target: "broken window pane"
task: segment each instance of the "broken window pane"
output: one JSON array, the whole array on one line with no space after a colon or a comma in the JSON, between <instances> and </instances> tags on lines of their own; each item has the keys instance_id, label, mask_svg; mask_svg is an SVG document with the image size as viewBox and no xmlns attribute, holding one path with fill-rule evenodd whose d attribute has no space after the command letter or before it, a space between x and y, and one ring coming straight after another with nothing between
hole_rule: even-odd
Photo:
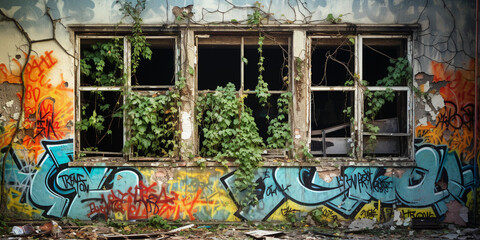
<instances>
[{"instance_id":1,"label":"broken window pane","mask_svg":"<svg viewBox=\"0 0 480 240\"><path fill-rule=\"evenodd\" d=\"M227 82L232 82L237 90L240 90L241 66L241 57L240 46L230 45L223 45L219 46L213 45L198 45L198 90L215 90L217 86L226 86Z\"/></svg>"},{"instance_id":2,"label":"broken window pane","mask_svg":"<svg viewBox=\"0 0 480 240\"><path fill-rule=\"evenodd\" d=\"M147 85L151 86L162 85L174 85L175 77L175 39L171 38L172 39L147 39L147 41L150 45L150 49L152 50L152 55L151 59L142 59L139 63L136 73L132 77L132 86L138 85L143 86Z\"/></svg>"},{"instance_id":3,"label":"broken window pane","mask_svg":"<svg viewBox=\"0 0 480 240\"><path fill-rule=\"evenodd\" d=\"M287 46L282 47L277 45L264 45L262 50L264 59L263 66L265 70L262 73L263 79L268 85L269 90L286 90L288 87L284 78L288 77L288 69L286 66L288 58ZM254 90L258 82L259 68L258 64L259 60L258 46L253 45L245 46L244 57L248 60L248 64L245 65L244 88L250 90Z\"/></svg>"},{"instance_id":4,"label":"broken window pane","mask_svg":"<svg viewBox=\"0 0 480 240\"><path fill-rule=\"evenodd\" d=\"M348 156L351 152L351 122L350 117L354 115L354 91L312 91L311 114L311 126L312 130L311 135L311 150L313 155L328 156L332 155L343 156ZM350 113L343 112L349 108ZM326 148L326 152L322 151Z\"/></svg>"},{"instance_id":5,"label":"broken window pane","mask_svg":"<svg viewBox=\"0 0 480 240\"><path fill-rule=\"evenodd\" d=\"M371 39L367 38L362 40L364 44L363 49L363 79L369 82L369 86L378 86L377 81L387 76L388 72L388 68L391 64L389 59L396 59L400 57L404 57L406 54L406 39L395 39L391 38L385 39ZM407 86L407 80L401 82L398 86Z\"/></svg>"},{"instance_id":6,"label":"broken window pane","mask_svg":"<svg viewBox=\"0 0 480 240\"><path fill-rule=\"evenodd\" d=\"M85 130L81 129L80 138L81 151L85 151L116 152L121 153L123 146L123 120L121 112L119 108L123 100L121 92L117 91L110 91L96 92L82 91L80 94L81 108L81 126L90 126Z\"/></svg>"},{"instance_id":7,"label":"broken window pane","mask_svg":"<svg viewBox=\"0 0 480 240\"><path fill-rule=\"evenodd\" d=\"M390 136L376 135L374 140L371 140L372 136L366 135L363 138L364 156L373 157L408 157L408 136Z\"/></svg>"},{"instance_id":8,"label":"broken window pane","mask_svg":"<svg viewBox=\"0 0 480 240\"><path fill-rule=\"evenodd\" d=\"M379 132L400 133L406 133L407 129L407 91L396 91L391 93L392 95L392 102L388 101L381 98L371 102L365 100L364 107L364 111L368 111L374 107L369 105L377 104L380 101L384 101L384 104L375 116L373 124L380 128ZM377 91L371 91L374 93ZM367 131L366 129L363 131Z\"/></svg>"},{"instance_id":9,"label":"broken window pane","mask_svg":"<svg viewBox=\"0 0 480 240\"><path fill-rule=\"evenodd\" d=\"M354 47L348 39L333 39L330 38L326 39L314 39L312 45L312 53L311 57L312 67L311 71L312 83L313 86L344 86L346 80L352 79L353 77L350 73L354 73Z\"/></svg>"}]
</instances>

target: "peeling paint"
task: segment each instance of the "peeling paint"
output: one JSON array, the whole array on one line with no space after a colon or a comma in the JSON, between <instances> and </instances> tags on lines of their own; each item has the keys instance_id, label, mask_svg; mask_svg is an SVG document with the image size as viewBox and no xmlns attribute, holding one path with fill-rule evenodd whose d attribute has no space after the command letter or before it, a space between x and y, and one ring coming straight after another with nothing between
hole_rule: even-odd
<instances>
[{"instance_id":1,"label":"peeling paint","mask_svg":"<svg viewBox=\"0 0 480 240\"><path fill-rule=\"evenodd\" d=\"M190 139L192 134L192 126L190 113L186 112L182 112L181 114L182 118L182 129L181 138L185 140L186 139Z\"/></svg>"},{"instance_id":2,"label":"peeling paint","mask_svg":"<svg viewBox=\"0 0 480 240\"><path fill-rule=\"evenodd\" d=\"M427 125L427 121L428 121L427 117L422 117L422 118L418 120L418 122L417 126L426 125Z\"/></svg>"},{"instance_id":3,"label":"peeling paint","mask_svg":"<svg viewBox=\"0 0 480 240\"><path fill-rule=\"evenodd\" d=\"M439 94L436 95L430 94L430 97L432 105L435 107L435 111L437 111L445 106L444 100L442 96Z\"/></svg>"}]
</instances>

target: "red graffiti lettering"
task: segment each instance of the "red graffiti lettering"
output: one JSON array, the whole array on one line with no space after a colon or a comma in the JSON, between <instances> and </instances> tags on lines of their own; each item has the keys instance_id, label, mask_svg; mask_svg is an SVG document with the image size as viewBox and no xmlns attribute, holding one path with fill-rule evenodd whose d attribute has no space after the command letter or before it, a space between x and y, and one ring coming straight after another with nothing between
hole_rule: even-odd
<instances>
[{"instance_id":1,"label":"red graffiti lettering","mask_svg":"<svg viewBox=\"0 0 480 240\"><path fill-rule=\"evenodd\" d=\"M106 219L112 214L117 212L126 213L128 219L145 219L155 215L158 215L168 219L177 220L182 216L194 221L194 214L196 211L195 206L198 204L213 204L213 201L200 200L202 190L198 189L195 193L179 194L173 191L167 193L166 187L162 186L158 192L156 189L156 182L149 186L144 185L141 181L138 186L131 187L125 192L118 190L114 193L113 189L106 198L103 194L101 199L91 199L88 201L94 201L89 204L90 210L88 217L98 216L102 215Z\"/></svg>"}]
</instances>

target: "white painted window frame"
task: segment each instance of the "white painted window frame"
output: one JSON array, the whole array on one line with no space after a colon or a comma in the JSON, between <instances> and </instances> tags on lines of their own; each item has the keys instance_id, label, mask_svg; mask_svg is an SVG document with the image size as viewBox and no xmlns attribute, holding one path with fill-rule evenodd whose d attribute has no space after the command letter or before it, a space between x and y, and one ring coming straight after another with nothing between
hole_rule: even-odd
<instances>
[{"instance_id":1,"label":"white painted window frame","mask_svg":"<svg viewBox=\"0 0 480 240\"><path fill-rule=\"evenodd\" d=\"M202 94L215 92L215 90L198 90L198 64L199 60L198 57L199 39L204 38L208 38L212 37L208 34L195 34L195 62L195 70L197 74L195 74L195 85L197 89L197 94ZM255 94L255 90L247 89L249 90L244 89L245 81L244 75L245 68L244 70L245 63L239 59L240 67L240 87L237 93L239 96ZM225 45L238 46L240 49L240 56L241 58L245 57L244 53L245 47L245 38L252 38L256 36L246 34L241 36L235 36L240 38L240 44L227 44ZM292 36L288 36L287 42L288 46L288 56L287 63L289 66L293 66L292 50ZM286 90L269 90L268 93L281 95L279 94L290 92L293 94L291 84L289 84ZM293 78L293 72L289 67L287 75L289 79L290 83ZM291 130L292 128L292 123L291 114L289 114L288 119ZM257 64L253 62L249 64ZM201 134L198 131L197 134ZM200 137L196 138L200 140Z\"/></svg>"},{"instance_id":2,"label":"white painted window frame","mask_svg":"<svg viewBox=\"0 0 480 240\"><path fill-rule=\"evenodd\" d=\"M351 156L341 157L324 156L314 158L329 160L334 159L342 159L348 161L366 161L379 160L377 161L413 162L414 158L414 100L412 84L407 83L407 86L382 87L380 86L367 86L366 88L371 91L380 91L389 88L396 92L406 92L407 96L407 109L406 124L407 122L406 132L400 133L376 133L375 136L396 136L407 137L407 141L408 145L405 157L365 157L363 148L364 136L373 134L363 131L364 101L364 94L362 89L356 80L353 86L312 86L310 78L309 85L310 92L309 99L314 92L325 91L354 91L354 123L351 127L351 132L356 134L358 141L354 144ZM412 52L413 45L412 40L412 36L408 35L370 35L357 34L348 36L355 39L355 49L354 64L355 74L358 74L359 79L363 79L363 62L362 58L363 52L363 40L368 38L373 39L406 39L407 45L407 51L406 56L412 66L413 53ZM308 36L308 43L307 52L311 54L312 44L312 40L316 39L327 38L341 39L343 37L331 36ZM309 125L309 135L308 144L311 145L312 139L311 135L312 131L311 119L308 119ZM312 106L309 100L308 111L310 115ZM311 59L309 59L310 63L309 76L311 76ZM412 75L411 83L414 80Z\"/></svg>"},{"instance_id":3,"label":"white painted window frame","mask_svg":"<svg viewBox=\"0 0 480 240\"><path fill-rule=\"evenodd\" d=\"M131 44L128 40L128 36L98 35L76 35L75 40L75 52L77 61L76 62L76 67L75 96L75 122L81 121L81 92L104 91L122 91L122 88L126 88L128 92L145 92L147 88L150 91L155 91L166 90L175 86L173 85L152 85L132 86L131 81ZM81 41L87 39L110 40L116 38L123 39L124 52L123 57L124 67L124 73L126 76L125 84L122 86L81 86L80 58L81 54ZM80 138L81 138L80 130L75 128L74 141L76 155L86 154L107 155L110 157L96 157L98 156L86 157L90 159L112 160L117 159L137 161L140 160L159 160L164 158L133 157L132 150L117 152L91 151L82 151ZM146 36L147 41L151 39L174 39L174 48L175 73L180 72L180 66L179 61L180 53L179 40L178 36L163 36ZM126 112L124 109L123 114L123 151L125 144L129 137L129 130L127 124L127 119ZM176 73L174 82L178 81L178 76ZM125 104L126 99L124 96L123 100L123 104ZM140 88L144 90L136 90Z\"/></svg>"}]
</instances>

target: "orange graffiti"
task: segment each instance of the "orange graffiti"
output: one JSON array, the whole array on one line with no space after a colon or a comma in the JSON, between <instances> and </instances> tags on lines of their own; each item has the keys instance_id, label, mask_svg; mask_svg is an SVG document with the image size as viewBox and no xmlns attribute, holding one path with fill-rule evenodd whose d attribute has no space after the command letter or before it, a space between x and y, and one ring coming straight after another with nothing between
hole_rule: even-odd
<instances>
[{"instance_id":1,"label":"orange graffiti","mask_svg":"<svg viewBox=\"0 0 480 240\"><path fill-rule=\"evenodd\" d=\"M449 149L456 152L463 162L467 163L475 158L473 150L474 110L477 105L475 102L475 86L473 70L463 70L452 71L446 70L445 64L436 62L432 62L432 69L434 74L433 81L434 83L442 81L448 82L444 87L440 88L440 93L443 98L445 105L437 114L435 125L429 122L426 126L420 126L416 127L416 136L424 139L424 141L437 145L443 144L448 146ZM472 59L470 62L470 69L474 69L474 63Z\"/></svg>"},{"instance_id":2,"label":"orange graffiti","mask_svg":"<svg viewBox=\"0 0 480 240\"><path fill-rule=\"evenodd\" d=\"M71 134L73 130L70 127L73 117L73 90L66 87L66 83L62 74L56 75L52 74L52 70L57 66L58 61L54 56L53 51L45 51L43 56L31 56L25 68L23 76L25 91L24 106L24 110L21 116L22 120L21 127L22 134L17 135L16 143L22 144L25 149L28 149L28 158L37 161L38 157L44 150L40 143L42 139L60 140ZM21 79L20 74L12 74L22 72L23 66L17 59L12 59L13 69L8 69L5 64L0 64L0 83L7 82L17 84L21 84ZM15 131L16 119L10 119L6 125L6 131L0 138L0 148L7 146L10 142ZM19 91L16 96L21 100L23 94ZM58 85L53 86L52 79L57 79ZM28 56L24 54L25 58Z\"/></svg>"}]
</instances>

